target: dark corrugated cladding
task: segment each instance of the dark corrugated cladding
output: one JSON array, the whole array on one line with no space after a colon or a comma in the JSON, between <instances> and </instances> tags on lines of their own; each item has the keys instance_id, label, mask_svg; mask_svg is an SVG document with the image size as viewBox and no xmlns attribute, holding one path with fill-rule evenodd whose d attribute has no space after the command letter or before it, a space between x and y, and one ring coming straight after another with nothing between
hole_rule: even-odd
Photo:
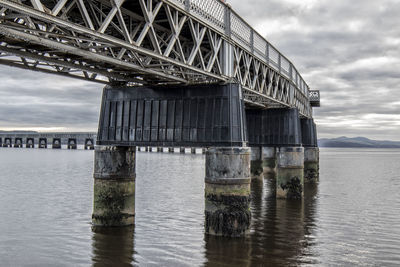
<instances>
[{"instance_id":1,"label":"dark corrugated cladding","mask_svg":"<svg viewBox=\"0 0 400 267\"><path fill-rule=\"evenodd\" d=\"M313 119L303 118L305 119L301 119L302 138L302 142L304 147L318 147L317 136L316 124L314 123Z\"/></svg>"},{"instance_id":2,"label":"dark corrugated cladding","mask_svg":"<svg viewBox=\"0 0 400 267\"><path fill-rule=\"evenodd\" d=\"M241 146L247 141L244 108L239 84L233 84L219 85L212 84L208 85L179 86L177 85L141 87L112 87L108 86L104 88L99 125L98 140L98 145L145 146L196 146L200 147L215 146Z\"/></svg>"},{"instance_id":3,"label":"dark corrugated cladding","mask_svg":"<svg viewBox=\"0 0 400 267\"><path fill-rule=\"evenodd\" d=\"M249 140L249 146L302 146L300 121L298 109L293 108L291 109L272 109L262 110L250 109L246 110L246 115Z\"/></svg>"}]
</instances>

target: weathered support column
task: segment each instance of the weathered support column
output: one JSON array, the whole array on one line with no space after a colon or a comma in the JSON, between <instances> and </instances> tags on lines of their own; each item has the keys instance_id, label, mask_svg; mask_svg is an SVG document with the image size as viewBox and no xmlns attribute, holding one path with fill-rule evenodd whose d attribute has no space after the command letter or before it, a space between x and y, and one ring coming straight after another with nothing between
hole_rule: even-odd
<instances>
[{"instance_id":1,"label":"weathered support column","mask_svg":"<svg viewBox=\"0 0 400 267\"><path fill-rule=\"evenodd\" d=\"M157 147L157 152L163 152L163 147Z\"/></svg>"},{"instance_id":2,"label":"weathered support column","mask_svg":"<svg viewBox=\"0 0 400 267\"><path fill-rule=\"evenodd\" d=\"M168 150L169 153L174 153L174 148L173 147L169 147Z\"/></svg>"},{"instance_id":3,"label":"weathered support column","mask_svg":"<svg viewBox=\"0 0 400 267\"><path fill-rule=\"evenodd\" d=\"M257 179L263 179L263 170L261 154L261 148L259 147L251 147L251 177Z\"/></svg>"},{"instance_id":4,"label":"weathered support column","mask_svg":"<svg viewBox=\"0 0 400 267\"><path fill-rule=\"evenodd\" d=\"M278 162L276 184L276 198L293 199L302 199L304 192L304 147L280 147L278 153Z\"/></svg>"},{"instance_id":5,"label":"weathered support column","mask_svg":"<svg viewBox=\"0 0 400 267\"><path fill-rule=\"evenodd\" d=\"M53 138L52 147L52 149L61 149L61 138Z\"/></svg>"},{"instance_id":6,"label":"weathered support column","mask_svg":"<svg viewBox=\"0 0 400 267\"><path fill-rule=\"evenodd\" d=\"M202 154L205 154L207 150L207 148L202 148Z\"/></svg>"},{"instance_id":7,"label":"weathered support column","mask_svg":"<svg viewBox=\"0 0 400 267\"><path fill-rule=\"evenodd\" d=\"M277 158L276 148L274 147L262 147L261 150L262 167L263 169L264 177L267 178L275 179L276 178Z\"/></svg>"},{"instance_id":8,"label":"weathered support column","mask_svg":"<svg viewBox=\"0 0 400 267\"><path fill-rule=\"evenodd\" d=\"M306 147L304 150L304 182L307 183L317 183L319 180L319 148L317 147Z\"/></svg>"},{"instance_id":9,"label":"weathered support column","mask_svg":"<svg viewBox=\"0 0 400 267\"><path fill-rule=\"evenodd\" d=\"M135 155L136 147L99 146L95 147L94 174L94 200L92 222L94 226L121 226L134 224L135 206Z\"/></svg>"},{"instance_id":10,"label":"weathered support column","mask_svg":"<svg viewBox=\"0 0 400 267\"><path fill-rule=\"evenodd\" d=\"M145 148L145 152L149 152L149 147L147 145Z\"/></svg>"},{"instance_id":11,"label":"weathered support column","mask_svg":"<svg viewBox=\"0 0 400 267\"><path fill-rule=\"evenodd\" d=\"M191 150L191 154L196 154L196 148L193 148L192 146Z\"/></svg>"},{"instance_id":12,"label":"weathered support column","mask_svg":"<svg viewBox=\"0 0 400 267\"><path fill-rule=\"evenodd\" d=\"M185 153L185 148L184 147L180 147L180 153L183 154Z\"/></svg>"},{"instance_id":13,"label":"weathered support column","mask_svg":"<svg viewBox=\"0 0 400 267\"><path fill-rule=\"evenodd\" d=\"M250 204L250 184L251 180L250 173L250 148L246 147L211 147L206 154L206 164L205 168L206 172L205 183L205 230L207 234L225 236L241 236L248 233L251 219Z\"/></svg>"},{"instance_id":14,"label":"weathered support column","mask_svg":"<svg viewBox=\"0 0 400 267\"><path fill-rule=\"evenodd\" d=\"M305 148L304 157L304 183L317 183L319 180L319 151L317 139L317 134L316 125L312 119L305 118L301 120L302 136L302 143Z\"/></svg>"}]
</instances>

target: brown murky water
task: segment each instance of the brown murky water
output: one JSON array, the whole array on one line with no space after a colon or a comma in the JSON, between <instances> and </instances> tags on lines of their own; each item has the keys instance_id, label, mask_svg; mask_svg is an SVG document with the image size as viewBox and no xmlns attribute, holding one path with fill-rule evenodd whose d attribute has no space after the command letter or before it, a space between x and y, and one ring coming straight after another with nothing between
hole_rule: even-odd
<instances>
[{"instance_id":1,"label":"brown murky water","mask_svg":"<svg viewBox=\"0 0 400 267\"><path fill-rule=\"evenodd\" d=\"M279 201L273 197L274 184L270 181L252 183L252 212L253 218L250 235L245 238L233 239L205 236L203 229L204 213L204 156L139 152L137 157L136 226L127 228L92 231L90 223L92 199L92 174L93 152L85 151L62 151L0 148L0 266L179 266L246 266L329 265L396 266L400 266L400 150L382 149L321 149L321 173L319 186L305 188L305 198L302 202Z\"/></svg>"}]
</instances>

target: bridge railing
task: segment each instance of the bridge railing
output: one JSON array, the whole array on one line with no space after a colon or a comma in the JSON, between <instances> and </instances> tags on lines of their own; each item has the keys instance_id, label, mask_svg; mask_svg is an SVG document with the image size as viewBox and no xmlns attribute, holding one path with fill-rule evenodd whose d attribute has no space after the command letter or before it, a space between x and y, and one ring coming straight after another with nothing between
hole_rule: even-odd
<instances>
[{"instance_id":1,"label":"bridge railing","mask_svg":"<svg viewBox=\"0 0 400 267\"><path fill-rule=\"evenodd\" d=\"M254 54L259 59L273 68L290 80L305 96L309 96L309 87L290 60L285 57L284 55L257 32L227 4L219 0L165 0L165 2L170 2L183 9L188 13L194 15L207 24L214 27L214 30L218 31L222 34L224 34L240 46L250 53Z\"/></svg>"}]
</instances>

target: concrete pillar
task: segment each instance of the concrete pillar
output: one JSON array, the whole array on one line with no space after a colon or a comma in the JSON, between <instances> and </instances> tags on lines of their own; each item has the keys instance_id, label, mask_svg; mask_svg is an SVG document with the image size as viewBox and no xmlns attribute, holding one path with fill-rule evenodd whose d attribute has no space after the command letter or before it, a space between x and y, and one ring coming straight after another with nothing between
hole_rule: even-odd
<instances>
[{"instance_id":1,"label":"concrete pillar","mask_svg":"<svg viewBox=\"0 0 400 267\"><path fill-rule=\"evenodd\" d=\"M183 154L185 153L185 148L184 147L180 147L180 153Z\"/></svg>"},{"instance_id":2,"label":"concrete pillar","mask_svg":"<svg viewBox=\"0 0 400 267\"><path fill-rule=\"evenodd\" d=\"M275 179L276 178L277 164L277 154L276 150L278 150L274 147L262 147L261 150L262 167L263 169L264 177L267 178Z\"/></svg>"},{"instance_id":3,"label":"concrete pillar","mask_svg":"<svg viewBox=\"0 0 400 267\"><path fill-rule=\"evenodd\" d=\"M278 162L276 184L276 197L286 199L302 199L304 192L304 147L280 147L278 153Z\"/></svg>"},{"instance_id":4,"label":"concrete pillar","mask_svg":"<svg viewBox=\"0 0 400 267\"><path fill-rule=\"evenodd\" d=\"M163 147L157 147L157 152L163 152Z\"/></svg>"},{"instance_id":5,"label":"concrete pillar","mask_svg":"<svg viewBox=\"0 0 400 267\"><path fill-rule=\"evenodd\" d=\"M319 180L319 148L317 147L308 147L304 148L304 182L307 183L317 183Z\"/></svg>"},{"instance_id":6,"label":"concrete pillar","mask_svg":"<svg viewBox=\"0 0 400 267\"><path fill-rule=\"evenodd\" d=\"M169 147L168 150L169 153L174 153L174 148L173 147Z\"/></svg>"},{"instance_id":7,"label":"concrete pillar","mask_svg":"<svg viewBox=\"0 0 400 267\"><path fill-rule=\"evenodd\" d=\"M191 152L192 154L196 154L196 148L191 148Z\"/></svg>"},{"instance_id":8,"label":"concrete pillar","mask_svg":"<svg viewBox=\"0 0 400 267\"><path fill-rule=\"evenodd\" d=\"M149 152L149 147L147 145L145 148L145 152Z\"/></svg>"},{"instance_id":9,"label":"concrete pillar","mask_svg":"<svg viewBox=\"0 0 400 267\"><path fill-rule=\"evenodd\" d=\"M261 154L261 148L259 147L251 147L251 177L257 179L263 179L263 170Z\"/></svg>"},{"instance_id":10,"label":"concrete pillar","mask_svg":"<svg viewBox=\"0 0 400 267\"><path fill-rule=\"evenodd\" d=\"M92 222L94 226L121 226L134 224L135 206L135 147L99 146L95 147L94 172L94 200Z\"/></svg>"},{"instance_id":11,"label":"concrete pillar","mask_svg":"<svg viewBox=\"0 0 400 267\"><path fill-rule=\"evenodd\" d=\"M214 147L209 149L206 154L205 179L205 232L210 235L229 236L242 236L248 233L251 219L250 204L250 185L251 181L250 170L250 148L246 147Z\"/></svg>"},{"instance_id":12,"label":"concrete pillar","mask_svg":"<svg viewBox=\"0 0 400 267\"><path fill-rule=\"evenodd\" d=\"M205 154L207 150L207 148L202 148L202 154Z\"/></svg>"}]
</instances>

